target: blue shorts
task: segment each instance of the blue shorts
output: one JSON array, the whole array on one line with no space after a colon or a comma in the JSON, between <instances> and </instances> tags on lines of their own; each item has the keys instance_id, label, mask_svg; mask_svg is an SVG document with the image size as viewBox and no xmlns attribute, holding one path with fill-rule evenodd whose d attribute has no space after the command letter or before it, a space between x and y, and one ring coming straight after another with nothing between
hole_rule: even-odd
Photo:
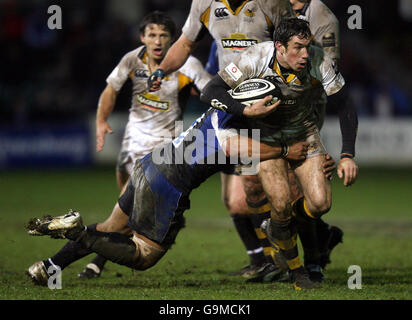
<instances>
[{"instance_id":1,"label":"blue shorts","mask_svg":"<svg viewBox=\"0 0 412 320\"><path fill-rule=\"evenodd\" d=\"M119 206L129 217L129 221L128 225L135 231L151 240L163 245L168 245L173 244L179 230L184 226L183 212L190 207L189 199L173 186L157 169L152 163L151 154L137 161L126 191L118 200Z\"/></svg>"}]
</instances>

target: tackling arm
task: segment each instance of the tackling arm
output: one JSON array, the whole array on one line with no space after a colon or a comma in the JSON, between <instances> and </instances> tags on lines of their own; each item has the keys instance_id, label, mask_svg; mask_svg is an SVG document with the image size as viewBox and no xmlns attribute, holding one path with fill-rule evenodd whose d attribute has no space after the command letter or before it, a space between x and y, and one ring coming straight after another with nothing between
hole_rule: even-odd
<instances>
[{"instance_id":1,"label":"tackling arm","mask_svg":"<svg viewBox=\"0 0 412 320\"><path fill-rule=\"evenodd\" d=\"M289 146L284 145L280 146L274 146L252 139L252 138L239 135L234 135L223 142L223 149L228 156L237 154L241 158L250 158L262 161L279 158L283 158L294 161L301 161L306 158L309 144L308 142L298 142ZM259 144L259 148L253 147L257 143Z\"/></svg>"}]
</instances>

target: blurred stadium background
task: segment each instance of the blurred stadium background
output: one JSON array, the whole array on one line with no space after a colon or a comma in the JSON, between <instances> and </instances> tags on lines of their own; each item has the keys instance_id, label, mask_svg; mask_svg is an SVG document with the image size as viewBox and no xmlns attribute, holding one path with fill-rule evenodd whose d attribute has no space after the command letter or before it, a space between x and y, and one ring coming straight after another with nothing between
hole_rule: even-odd
<instances>
[{"instance_id":1,"label":"blurred stadium background","mask_svg":"<svg viewBox=\"0 0 412 320\"><path fill-rule=\"evenodd\" d=\"M5 266L20 265L13 279L19 279L23 269L34 261L23 260L18 251L30 243L33 259L46 249L39 244L47 241L39 239L30 240L23 233L23 222L33 215L43 215L45 210L65 211L70 202L90 212L87 222L105 218L116 198L114 167L130 105L130 85L123 88L109 122L116 133L108 137L104 151L97 155L95 151L94 121L98 98L105 85L105 79L125 53L139 46L137 25L140 18L151 10L162 10L173 16L180 30L189 11L191 1L149 0L0 0L0 212L1 231L0 279L9 289L2 298L37 297L13 290ZM367 251L355 253L348 247L340 250L348 256L336 256L345 276L344 266L354 263L347 257L354 253L360 263L399 269L399 280L406 272L411 274L412 228L412 213L408 196L412 186L412 0L373 1L369 0L323 0L340 20L341 42L341 57L340 66L359 114L359 126L356 158L360 168L359 181L350 189L343 188L340 181L334 181L334 211L332 221L340 223L353 238L347 243L363 247ZM233 229L219 198L219 180L216 176L207 183L203 195L195 191L192 210L196 217L194 229L204 225L206 217L225 219L224 229ZM337 160L341 144L338 121L336 115L328 113L323 135L327 149ZM63 14L63 30L49 30L47 26L47 7L55 4L61 6ZM362 30L350 30L346 24L350 15L346 12L350 5L359 5L362 10ZM186 126L203 112L205 107L192 97L185 113ZM200 43L194 54L204 63L207 59L211 37L207 36ZM400 251L392 254L380 255L389 236ZM239 240L235 240L240 258L230 255L239 267L247 261ZM410 287L400 296L388 291L394 298L412 298ZM375 260L368 255L374 251L382 260ZM14 240L15 231L20 233L21 240ZM244 297L235 291L230 298ZM402 280L401 285L410 284L410 280ZM384 278L384 271L376 276ZM189 291L187 298L195 297ZM195 235L183 234L191 239ZM232 242L237 236L232 232ZM204 208L206 202L210 208Z\"/></svg>"},{"instance_id":2,"label":"blurred stadium background","mask_svg":"<svg viewBox=\"0 0 412 320\"><path fill-rule=\"evenodd\" d=\"M140 18L148 12L156 9L168 12L175 20L180 30L189 11L191 1L90 0L86 2L78 0L51 1L41 0L0 0L0 15L1 70L0 79L0 147L3 152L0 158L0 168L51 165L93 165L97 163L111 164L115 159L130 102L130 87L125 87L119 98L111 121L117 134L109 139L104 153L98 155L94 153L93 120L99 95L105 86L105 79L124 54L139 45L137 26ZM412 1L348 1L326 0L325 2L340 20L341 40L341 59L340 68L346 80L360 117L359 134L357 144L357 160L361 164L412 165L412 131L411 127L412 107L412 81L410 74L412 67L412 37L411 33L412 17ZM324 138L329 151L336 156L339 151L339 135L333 114L328 113L330 119L325 125ZM61 5L63 15L63 30L49 30L47 26L47 8L53 4ZM362 30L350 30L347 25L349 5L358 4L362 9ZM210 37L205 37L194 54L205 64L209 50ZM186 111L186 124L205 109L192 99Z\"/></svg>"}]
</instances>

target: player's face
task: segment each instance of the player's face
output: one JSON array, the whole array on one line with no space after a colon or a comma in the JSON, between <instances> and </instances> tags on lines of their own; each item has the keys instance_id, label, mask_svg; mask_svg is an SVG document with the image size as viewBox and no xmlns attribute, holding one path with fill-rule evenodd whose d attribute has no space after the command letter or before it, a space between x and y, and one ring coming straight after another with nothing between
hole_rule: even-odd
<instances>
[{"instance_id":1,"label":"player's face","mask_svg":"<svg viewBox=\"0 0 412 320\"><path fill-rule=\"evenodd\" d=\"M170 32L166 30L164 25L152 24L148 24L145 29L144 35L141 35L141 39L142 43L146 45L147 49L147 53L150 59L157 60L161 60L166 54L171 45L171 41L172 41L171 37Z\"/></svg>"},{"instance_id":2,"label":"player's face","mask_svg":"<svg viewBox=\"0 0 412 320\"><path fill-rule=\"evenodd\" d=\"M298 36L294 36L289 40L287 48L280 44L280 49L282 60L286 64L288 68L298 72L305 68L309 55L309 47L312 40L304 38L299 38Z\"/></svg>"}]
</instances>

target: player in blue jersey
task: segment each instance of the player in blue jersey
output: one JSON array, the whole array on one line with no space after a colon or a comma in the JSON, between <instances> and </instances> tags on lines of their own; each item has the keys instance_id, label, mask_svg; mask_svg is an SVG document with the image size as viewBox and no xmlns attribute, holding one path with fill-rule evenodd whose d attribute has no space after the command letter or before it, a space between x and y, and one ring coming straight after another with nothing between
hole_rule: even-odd
<instances>
[{"instance_id":1,"label":"player in blue jersey","mask_svg":"<svg viewBox=\"0 0 412 320\"><path fill-rule=\"evenodd\" d=\"M191 191L216 172L228 169L236 159L244 164L248 162L256 163L269 159L279 158L282 154L282 148L259 142L259 136L254 137L255 132L246 130L249 135L242 135L242 124L237 117L221 111L211 109L193 123L191 127L171 142L155 148L152 153L137 161L127 187L118 200L110 216L105 222L87 226L83 226L80 213L71 211L63 216L53 218L49 216L42 219L32 219L27 226L29 235L49 235L53 238L66 238L70 240L58 253L51 258L34 263L25 273L37 284L46 286L50 276L57 269L63 269L75 261L93 252L97 253L113 262L139 270L144 270L154 265L164 255L174 242L179 231L184 225L183 212L190 206L189 197ZM264 115L274 111L279 102L268 107L263 105L272 98L269 96L244 110L245 116ZM289 146L287 160L296 161L305 159L308 149L308 142L299 142ZM129 239L128 233L133 233L133 238Z\"/></svg>"}]
</instances>

